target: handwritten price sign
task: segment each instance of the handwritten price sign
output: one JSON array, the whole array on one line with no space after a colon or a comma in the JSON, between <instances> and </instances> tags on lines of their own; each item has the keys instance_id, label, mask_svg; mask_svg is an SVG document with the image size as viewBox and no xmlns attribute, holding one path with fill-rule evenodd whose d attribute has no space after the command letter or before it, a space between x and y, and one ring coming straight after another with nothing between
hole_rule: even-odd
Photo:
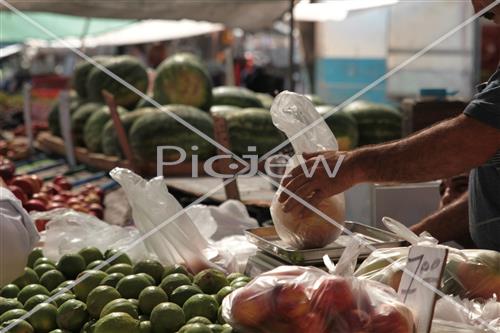
<instances>
[{"instance_id":1,"label":"handwritten price sign","mask_svg":"<svg viewBox=\"0 0 500 333\"><path fill-rule=\"evenodd\" d=\"M447 257L448 251L446 248L421 246L412 246L410 249L405 271L402 277L398 293L406 305L413 309L416 316L416 333L426 333L430 332L436 298L435 290L439 288L441 281Z\"/></svg>"}]
</instances>

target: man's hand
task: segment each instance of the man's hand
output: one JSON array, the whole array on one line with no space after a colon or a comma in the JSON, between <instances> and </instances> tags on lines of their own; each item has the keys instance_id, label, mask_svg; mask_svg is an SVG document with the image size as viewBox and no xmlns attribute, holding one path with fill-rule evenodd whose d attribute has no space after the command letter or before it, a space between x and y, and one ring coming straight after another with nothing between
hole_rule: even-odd
<instances>
[{"instance_id":1,"label":"man's hand","mask_svg":"<svg viewBox=\"0 0 500 333\"><path fill-rule=\"evenodd\" d=\"M302 204L293 198L293 193L315 207L323 200L336 194L341 193L361 181L361 174L349 166L350 156L348 152L339 152L329 151L309 154L303 154L304 163L296 167L283 179L282 184L285 189L281 194L278 200L284 204L284 212L293 212L299 216L305 216L310 210ZM304 170L311 172L312 173L306 176ZM338 167L337 173L333 174L336 167Z\"/></svg>"}]
</instances>

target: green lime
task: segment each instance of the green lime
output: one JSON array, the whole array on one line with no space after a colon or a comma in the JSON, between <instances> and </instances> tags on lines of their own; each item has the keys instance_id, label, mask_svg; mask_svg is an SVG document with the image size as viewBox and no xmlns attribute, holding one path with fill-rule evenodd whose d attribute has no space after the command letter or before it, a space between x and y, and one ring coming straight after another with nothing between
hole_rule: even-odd
<instances>
[{"instance_id":1,"label":"green lime","mask_svg":"<svg viewBox=\"0 0 500 333\"><path fill-rule=\"evenodd\" d=\"M125 313L112 313L103 317L96 322L95 327L93 333L139 333L139 321L133 318L129 315Z\"/></svg>"},{"instance_id":2,"label":"green lime","mask_svg":"<svg viewBox=\"0 0 500 333\"><path fill-rule=\"evenodd\" d=\"M86 301L88 311L91 316L95 318L99 318L102 310L106 304L116 299L121 298L120 294L115 288L108 286L97 286L94 290L90 292L87 298L87 303Z\"/></svg>"},{"instance_id":3,"label":"green lime","mask_svg":"<svg viewBox=\"0 0 500 333\"><path fill-rule=\"evenodd\" d=\"M131 265L129 264L122 263L118 264L115 264L106 270L106 273L110 274L115 273L121 273L125 275L125 276L134 274L133 273L133 269Z\"/></svg>"},{"instance_id":4,"label":"green lime","mask_svg":"<svg viewBox=\"0 0 500 333\"><path fill-rule=\"evenodd\" d=\"M189 271L187 269L185 266L179 264L175 264L175 265L166 266L162 275L162 279L164 279L166 276L177 273L182 274L183 274L189 277L190 275Z\"/></svg>"},{"instance_id":5,"label":"green lime","mask_svg":"<svg viewBox=\"0 0 500 333\"><path fill-rule=\"evenodd\" d=\"M49 299L50 297L49 296L40 294L41 295L35 295L31 297L26 301L24 305L24 309L27 311L30 311L38 305L44 303L46 303ZM52 301L48 303L56 306L56 303Z\"/></svg>"},{"instance_id":6,"label":"green lime","mask_svg":"<svg viewBox=\"0 0 500 333\"><path fill-rule=\"evenodd\" d=\"M245 281L237 281L233 283L232 282L231 286L234 290L244 287L249 283Z\"/></svg>"},{"instance_id":7,"label":"green lime","mask_svg":"<svg viewBox=\"0 0 500 333\"><path fill-rule=\"evenodd\" d=\"M37 333L46 333L58 328L57 327L56 317L57 315L57 308L51 304L44 303L38 305L36 309L30 316L28 319L28 321Z\"/></svg>"},{"instance_id":8,"label":"green lime","mask_svg":"<svg viewBox=\"0 0 500 333\"><path fill-rule=\"evenodd\" d=\"M181 328L185 323L185 317L182 308L175 304L170 302L166 302L158 305L154 308L152 312L150 317L152 332L155 333L171 333L175 332Z\"/></svg>"},{"instance_id":9,"label":"green lime","mask_svg":"<svg viewBox=\"0 0 500 333\"><path fill-rule=\"evenodd\" d=\"M245 282L247 283L251 281L252 280L251 278L246 276L241 276L243 277L239 277L235 279L232 280L230 284L232 285L233 284L240 282Z\"/></svg>"},{"instance_id":10,"label":"green lime","mask_svg":"<svg viewBox=\"0 0 500 333\"><path fill-rule=\"evenodd\" d=\"M59 287L63 288L71 286L71 290L73 287L73 285L75 281L73 280L67 280L63 282L57 287Z\"/></svg>"},{"instance_id":11,"label":"green lime","mask_svg":"<svg viewBox=\"0 0 500 333\"><path fill-rule=\"evenodd\" d=\"M212 333L212 332L208 326L204 324L200 323L193 323L183 326L179 331L179 333Z\"/></svg>"},{"instance_id":12,"label":"green lime","mask_svg":"<svg viewBox=\"0 0 500 333\"><path fill-rule=\"evenodd\" d=\"M145 273L151 276L152 276L155 281L155 284L159 284L161 282L164 271L164 269L162 265L158 261L152 260L144 260L138 262L134 265L133 270L134 274L143 273Z\"/></svg>"},{"instance_id":13,"label":"green lime","mask_svg":"<svg viewBox=\"0 0 500 333\"><path fill-rule=\"evenodd\" d=\"M14 299L8 298L10 299L4 298L0 298L0 315L10 310L17 309L23 309L23 304L16 299Z\"/></svg>"},{"instance_id":14,"label":"green lime","mask_svg":"<svg viewBox=\"0 0 500 333\"><path fill-rule=\"evenodd\" d=\"M76 299L75 295L70 293L65 293L61 294L54 299L55 302L58 307L65 303L66 301Z\"/></svg>"},{"instance_id":15,"label":"green lime","mask_svg":"<svg viewBox=\"0 0 500 333\"><path fill-rule=\"evenodd\" d=\"M14 319L17 319L27 314L27 311L23 309L12 309L5 312L1 315L0 316L0 324L2 324L7 321Z\"/></svg>"},{"instance_id":16,"label":"green lime","mask_svg":"<svg viewBox=\"0 0 500 333\"><path fill-rule=\"evenodd\" d=\"M149 281L152 286L155 286L156 284L156 282L154 278L150 275L146 273L138 273L134 275L145 277L143 278L145 278Z\"/></svg>"},{"instance_id":17,"label":"green lime","mask_svg":"<svg viewBox=\"0 0 500 333\"><path fill-rule=\"evenodd\" d=\"M30 297L41 294L49 296L49 292L44 286L37 284L30 284L22 289L19 293L17 298L20 302L24 304Z\"/></svg>"},{"instance_id":18,"label":"green lime","mask_svg":"<svg viewBox=\"0 0 500 333\"><path fill-rule=\"evenodd\" d=\"M11 298L16 298L20 290L20 289L17 285L13 284L8 284L6 285L0 289L0 297Z\"/></svg>"},{"instance_id":19,"label":"green lime","mask_svg":"<svg viewBox=\"0 0 500 333\"><path fill-rule=\"evenodd\" d=\"M62 256L57 264L57 269L62 272L67 279L75 279L78 275L80 273L85 270L86 266L87 266L84 259L81 255L77 254L66 254Z\"/></svg>"},{"instance_id":20,"label":"green lime","mask_svg":"<svg viewBox=\"0 0 500 333\"><path fill-rule=\"evenodd\" d=\"M175 273L165 277L162 281L159 286L166 292L169 297L173 291L178 287L184 285L190 285L191 281L188 276L179 273Z\"/></svg>"},{"instance_id":21,"label":"green lime","mask_svg":"<svg viewBox=\"0 0 500 333\"><path fill-rule=\"evenodd\" d=\"M206 325L209 325L213 323L208 319L209 318L198 316L192 318L187 321L187 324L193 324L198 323Z\"/></svg>"},{"instance_id":22,"label":"green lime","mask_svg":"<svg viewBox=\"0 0 500 333\"><path fill-rule=\"evenodd\" d=\"M92 262L98 260L103 260L104 258L103 254L101 252L98 248L94 247L86 247L82 249L77 253L80 255L85 259L86 265L88 265Z\"/></svg>"},{"instance_id":23,"label":"green lime","mask_svg":"<svg viewBox=\"0 0 500 333\"><path fill-rule=\"evenodd\" d=\"M133 303L128 300L121 298L112 301L105 305L101 312L100 316L101 318L109 314L114 313L125 313L129 314L132 318L138 319L139 314L138 313L137 308Z\"/></svg>"},{"instance_id":24,"label":"green lime","mask_svg":"<svg viewBox=\"0 0 500 333\"><path fill-rule=\"evenodd\" d=\"M82 300L80 301L86 302L87 297L90 292L98 286L99 286L101 282L107 275L107 273L97 270L85 270L78 275L77 279L83 279L79 283L74 286L73 291L77 299Z\"/></svg>"},{"instance_id":25,"label":"green lime","mask_svg":"<svg viewBox=\"0 0 500 333\"><path fill-rule=\"evenodd\" d=\"M39 278L37 274L33 269L26 267L24 270L23 275L22 275L12 282L12 283L16 285L21 289L30 284L34 284L39 283Z\"/></svg>"},{"instance_id":26,"label":"green lime","mask_svg":"<svg viewBox=\"0 0 500 333\"><path fill-rule=\"evenodd\" d=\"M52 264L42 263L34 268L34 270L36 273L38 277L40 277L45 273L49 271L57 269Z\"/></svg>"},{"instance_id":27,"label":"green lime","mask_svg":"<svg viewBox=\"0 0 500 333\"><path fill-rule=\"evenodd\" d=\"M27 265L29 268L33 268L35 261L40 258L44 257L42 249L38 247L39 248L34 248L30 253L28 257L28 260Z\"/></svg>"},{"instance_id":28,"label":"green lime","mask_svg":"<svg viewBox=\"0 0 500 333\"><path fill-rule=\"evenodd\" d=\"M110 266L108 263L102 260L96 260L87 265L86 269L89 270L97 269L97 267L101 267L98 269L101 271L106 271Z\"/></svg>"},{"instance_id":29,"label":"green lime","mask_svg":"<svg viewBox=\"0 0 500 333\"><path fill-rule=\"evenodd\" d=\"M171 293L170 297L170 301L182 307L187 299L197 294L201 294L203 293L199 287L195 285L183 285L178 287Z\"/></svg>"},{"instance_id":30,"label":"green lime","mask_svg":"<svg viewBox=\"0 0 500 333\"><path fill-rule=\"evenodd\" d=\"M143 276L134 275L126 276L119 281L116 288L123 298L135 298L137 299L142 290L152 285L152 283Z\"/></svg>"},{"instance_id":31,"label":"green lime","mask_svg":"<svg viewBox=\"0 0 500 333\"><path fill-rule=\"evenodd\" d=\"M2 331L11 325L15 325L7 331L4 332L9 333L34 333L33 327L27 322L28 321L12 319L14 320L9 320L0 325L0 330L3 330Z\"/></svg>"},{"instance_id":32,"label":"green lime","mask_svg":"<svg viewBox=\"0 0 500 333\"><path fill-rule=\"evenodd\" d=\"M190 297L184 304L183 307L184 313L187 319L194 318L192 317L200 316L208 318L211 322L215 322L217 319L217 313L219 306L215 298L209 295L202 294L198 294Z\"/></svg>"},{"instance_id":33,"label":"green lime","mask_svg":"<svg viewBox=\"0 0 500 333\"><path fill-rule=\"evenodd\" d=\"M216 299L219 304L222 304L223 299L228 295L234 290L231 286L226 286L219 290L219 291L216 295Z\"/></svg>"},{"instance_id":34,"label":"green lime","mask_svg":"<svg viewBox=\"0 0 500 333\"><path fill-rule=\"evenodd\" d=\"M224 273L218 270L212 269L205 269L197 274L194 278L194 283L199 286L202 291L207 294L215 294L221 289L229 284Z\"/></svg>"},{"instance_id":35,"label":"green lime","mask_svg":"<svg viewBox=\"0 0 500 333\"><path fill-rule=\"evenodd\" d=\"M100 285L106 285L117 288L116 287L116 286L121 279L125 276L123 273L117 273L112 273L106 276L100 283Z\"/></svg>"},{"instance_id":36,"label":"green lime","mask_svg":"<svg viewBox=\"0 0 500 333\"><path fill-rule=\"evenodd\" d=\"M206 326L210 329L212 333L229 333L225 327L219 324L211 324Z\"/></svg>"},{"instance_id":37,"label":"green lime","mask_svg":"<svg viewBox=\"0 0 500 333\"><path fill-rule=\"evenodd\" d=\"M155 306L161 303L168 302L168 296L161 287L151 286L144 289L139 295L138 302L139 300L139 309L143 314L150 315L152 311Z\"/></svg>"},{"instance_id":38,"label":"green lime","mask_svg":"<svg viewBox=\"0 0 500 333\"><path fill-rule=\"evenodd\" d=\"M48 289L47 290L51 291L56 288L62 283L66 280L63 274L57 270L53 269L44 273L40 278L40 284L46 287Z\"/></svg>"},{"instance_id":39,"label":"green lime","mask_svg":"<svg viewBox=\"0 0 500 333\"><path fill-rule=\"evenodd\" d=\"M87 321L89 317L86 304L78 300L68 300L60 306L57 310L57 317L56 315L57 324L59 328L71 331L79 331Z\"/></svg>"},{"instance_id":40,"label":"green lime","mask_svg":"<svg viewBox=\"0 0 500 333\"><path fill-rule=\"evenodd\" d=\"M237 278L243 277L247 277L243 274L241 273L232 273L227 276L227 279L229 283L230 283Z\"/></svg>"},{"instance_id":41,"label":"green lime","mask_svg":"<svg viewBox=\"0 0 500 333\"><path fill-rule=\"evenodd\" d=\"M105 259L113 265L120 264L125 264L132 265L132 262L128 255L115 249L111 249L111 250L106 251L105 256L104 254ZM108 260L113 257L115 257L113 260L109 261Z\"/></svg>"},{"instance_id":42,"label":"green lime","mask_svg":"<svg viewBox=\"0 0 500 333\"><path fill-rule=\"evenodd\" d=\"M139 327L140 333L150 333L152 332L151 323L150 321L141 321Z\"/></svg>"},{"instance_id":43,"label":"green lime","mask_svg":"<svg viewBox=\"0 0 500 333\"><path fill-rule=\"evenodd\" d=\"M34 262L33 267L34 268L42 264L47 264L53 266L55 268L56 265L55 264L53 261L45 257L40 257Z\"/></svg>"}]
</instances>

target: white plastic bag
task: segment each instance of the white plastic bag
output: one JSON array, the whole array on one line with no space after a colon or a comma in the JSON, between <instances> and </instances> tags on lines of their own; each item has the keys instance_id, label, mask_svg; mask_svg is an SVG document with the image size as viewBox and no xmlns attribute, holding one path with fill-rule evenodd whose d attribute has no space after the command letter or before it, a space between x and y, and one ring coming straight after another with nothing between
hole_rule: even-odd
<instances>
[{"instance_id":1,"label":"white plastic bag","mask_svg":"<svg viewBox=\"0 0 500 333\"><path fill-rule=\"evenodd\" d=\"M286 91L279 94L275 99L271 108L271 113L274 125L286 134L291 141L296 155L288 161L286 175L296 166L300 164L297 155L322 151L338 151L338 145L335 137L310 100L302 95ZM271 215L278 234L282 240L290 245L300 249L324 247L334 241L341 234L341 229L328 221L314 214L304 218L283 212L282 205L277 199L283 190L280 186L273 200L271 207ZM326 214L338 224L343 226L345 218L345 199L343 193L326 199L319 203L317 208ZM295 135L313 123L316 124L295 139Z\"/></svg>"},{"instance_id":2,"label":"white plastic bag","mask_svg":"<svg viewBox=\"0 0 500 333\"><path fill-rule=\"evenodd\" d=\"M121 168L115 168L110 173L111 177L121 185L125 192L132 209L133 218L137 227L143 235L146 248L157 255L159 261L165 265L169 264L184 263L194 274L206 268L215 268L232 271L235 265L234 260L228 252L224 252L209 244L180 204L168 190L163 177L157 177L147 181L138 175L129 170Z\"/></svg>"},{"instance_id":3,"label":"white plastic bag","mask_svg":"<svg viewBox=\"0 0 500 333\"><path fill-rule=\"evenodd\" d=\"M244 231L247 229L260 227L258 223L254 218L250 217L246 208L242 202L235 200L228 200L217 207L215 206L210 206L210 212L217 225L217 229L211 238L215 241L218 241L226 237L238 235L244 235Z\"/></svg>"},{"instance_id":4,"label":"white plastic bag","mask_svg":"<svg viewBox=\"0 0 500 333\"><path fill-rule=\"evenodd\" d=\"M122 227L106 223L91 215L62 208L64 209L57 209L46 212L36 212L31 215L34 220L48 220L48 222L42 236L44 241L43 248L44 255L53 261L57 261L63 254L74 253L85 247L91 246L96 247L103 252L111 248L126 252L131 258L134 261L145 259L157 259L153 253L147 251L143 244L139 243L133 247L129 247L140 238L140 231L133 227Z\"/></svg>"}]
</instances>

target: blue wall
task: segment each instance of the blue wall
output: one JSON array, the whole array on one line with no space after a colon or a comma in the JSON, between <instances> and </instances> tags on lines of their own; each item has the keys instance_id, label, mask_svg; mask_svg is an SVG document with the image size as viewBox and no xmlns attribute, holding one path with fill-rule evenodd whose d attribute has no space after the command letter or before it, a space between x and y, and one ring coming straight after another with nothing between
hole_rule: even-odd
<instances>
[{"instance_id":1,"label":"blue wall","mask_svg":"<svg viewBox=\"0 0 500 333\"><path fill-rule=\"evenodd\" d=\"M373 58L360 59L336 58L320 58L316 60L315 69L316 93L329 103L337 105L340 104L382 76L387 72L386 60ZM389 102L386 96L386 82L381 83L359 98L360 99L384 103Z\"/></svg>"}]
</instances>

